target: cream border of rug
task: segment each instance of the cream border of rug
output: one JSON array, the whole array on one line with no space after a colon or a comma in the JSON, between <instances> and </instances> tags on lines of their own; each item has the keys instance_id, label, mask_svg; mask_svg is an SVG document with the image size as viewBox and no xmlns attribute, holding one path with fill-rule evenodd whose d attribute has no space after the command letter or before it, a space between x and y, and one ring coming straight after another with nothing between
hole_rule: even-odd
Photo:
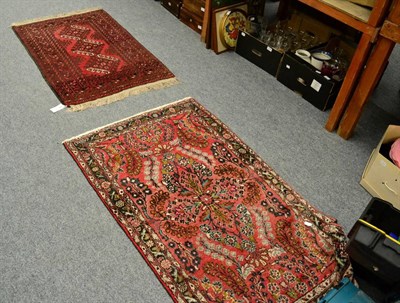
<instances>
[{"instance_id":1,"label":"cream border of rug","mask_svg":"<svg viewBox=\"0 0 400 303\"><path fill-rule=\"evenodd\" d=\"M12 22L11 27L15 26L15 27L29 24L37 22L60 18L65 17L81 14L93 11L102 10L102 8L100 7L92 7L94 8L89 8L75 11L67 13L62 13L52 16L41 17L27 20L19 22L13 23Z\"/></svg>"},{"instance_id":2,"label":"cream border of rug","mask_svg":"<svg viewBox=\"0 0 400 303\"><path fill-rule=\"evenodd\" d=\"M75 139L77 139L91 133L108 127L121 122L126 121L132 118L157 110L182 102L183 102L190 99L194 99L193 97L189 96L176 101L175 101L156 107L143 111L128 117L107 124L96 128L85 132L78 135L62 141L63 144Z\"/></svg>"},{"instance_id":3,"label":"cream border of rug","mask_svg":"<svg viewBox=\"0 0 400 303\"><path fill-rule=\"evenodd\" d=\"M172 86L179 83L175 76L171 78L165 79L135 87L129 88L120 92L114 94L90 101L75 105L69 105L67 110L72 112L85 110L86 109L106 105L126 98L129 96L137 95L148 91L160 89Z\"/></svg>"}]
</instances>

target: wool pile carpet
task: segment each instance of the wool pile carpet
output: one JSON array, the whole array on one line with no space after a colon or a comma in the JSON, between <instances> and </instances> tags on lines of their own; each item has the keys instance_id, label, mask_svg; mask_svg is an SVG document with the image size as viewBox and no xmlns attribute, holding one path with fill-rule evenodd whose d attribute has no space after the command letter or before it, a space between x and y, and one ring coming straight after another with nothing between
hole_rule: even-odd
<instances>
[{"instance_id":1,"label":"wool pile carpet","mask_svg":"<svg viewBox=\"0 0 400 303\"><path fill-rule=\"evenodd\" d=\"M191 97L164 106L97 129L65 141L64 145L102 201L144 258L175 302L313 302L344 277L351 275L350 263L344 249L346 237L336 220L315 209L284 181L249 147L216 117Z\"/></svg>"},{"instance_id":2,"label":"wool pile carpet","mask_svg":"<svg viewBox=\"0 0 400 303\"><path fill-rule=\"evenodd\" d=\"M106 104L136 94L149 90L165 87L177 83L176 79L171 71L142 45L135 38L107 13L99 8L94 10L84 11L48 18L33 20L17 24L13 24L12 28L20 39L39 68L43 76L63 104L69 106L73 110L81 110L89 107Z\"/></svg>"}]
</instances>

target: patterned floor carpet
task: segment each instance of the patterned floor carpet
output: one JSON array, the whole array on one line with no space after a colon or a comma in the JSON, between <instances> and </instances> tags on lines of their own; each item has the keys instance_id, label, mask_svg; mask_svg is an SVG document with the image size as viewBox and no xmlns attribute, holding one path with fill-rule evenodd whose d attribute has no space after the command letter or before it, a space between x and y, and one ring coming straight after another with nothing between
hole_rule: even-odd
<instances>
[{"instance_id":1,"label":"patterned floor carpet","mask_svg":"<svg viewBox=\"0 0 400 303\"><path fill-rule=\"evenodd\" d=\"M343 277L349 264L344 248L346 237L336 220L321 213L301 197L223 123L191 97L109 125L64 142L65 146L103 202L176 302L313 302Z\"/></svg>"},{"instance_id":2,"label":"patterned floor carpet","mask_svg":"<svg viewBox=\"0 0 400 303\"><path fill-rule=\"evenodd\" d=\"M149 90L168 86L176 83L176 79L166 66L161 62L145 48L108 14L103 10L97 9L78 13L73 13L40 20L35 20L13 25L14 30L38 66L47 81L62 103L75 110L79 110L116 101L131 95L140 93Z\"/></svg>"}]
</instances>

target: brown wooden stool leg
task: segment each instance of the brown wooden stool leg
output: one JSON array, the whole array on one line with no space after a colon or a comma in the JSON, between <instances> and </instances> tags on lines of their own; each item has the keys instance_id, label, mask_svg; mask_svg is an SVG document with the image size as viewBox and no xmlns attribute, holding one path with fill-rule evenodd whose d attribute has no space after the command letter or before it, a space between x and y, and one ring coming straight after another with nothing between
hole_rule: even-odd
<instances>
[{"instance_id":1,"label":"brown wooden stool leg","mask_svg":"<svg viewBox=\"0 0 400 303\"><path fill-rule=\"evenodd\" d=\"M366 34L363 34L357 48L347 72L346 76L329 116L325 128L329 131L334 131L337 127L339 123L343 113L348 103L348 101L355 86L360 73L367 59L372 44L370 42L370 36Z\"/></svg>"},{"instance_id":2,"label":"brown wooden stool leg","mask_svg":"<svg viewBox=\"0 0 400 303\"><path fill-rule=\"evenodd\" d=\"M339 126L338 133L342 138L347 139L351 136L360 117L363 109L374 89L383 72L387 62L395 44L394 42L383 37L379 36L376 46L374 48L354 93L344 114Z\"/></svg>"}]
</instances>

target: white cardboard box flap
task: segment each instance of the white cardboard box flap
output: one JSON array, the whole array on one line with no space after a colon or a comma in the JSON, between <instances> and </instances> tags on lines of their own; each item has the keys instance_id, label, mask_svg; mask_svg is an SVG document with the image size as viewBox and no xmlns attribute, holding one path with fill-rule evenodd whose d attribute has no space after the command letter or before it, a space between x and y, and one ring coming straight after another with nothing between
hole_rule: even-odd
<instances>
[{"instance_id":1,"label":"white cardboard box flap","mask_svg":"<svg viewBox=\"0 0 400 303\"><path fill-rule=\"evenodd\" d=\"M400 138L400 126L390 124L377 147L373 150L363 173L360 183L372 196L377 197L389 202L398 209L400 209L400 168L395 165L392 161L381 154L380 151L382 144L386 144L395 141L395 139Z\"/></svg>"}]
</instances>

